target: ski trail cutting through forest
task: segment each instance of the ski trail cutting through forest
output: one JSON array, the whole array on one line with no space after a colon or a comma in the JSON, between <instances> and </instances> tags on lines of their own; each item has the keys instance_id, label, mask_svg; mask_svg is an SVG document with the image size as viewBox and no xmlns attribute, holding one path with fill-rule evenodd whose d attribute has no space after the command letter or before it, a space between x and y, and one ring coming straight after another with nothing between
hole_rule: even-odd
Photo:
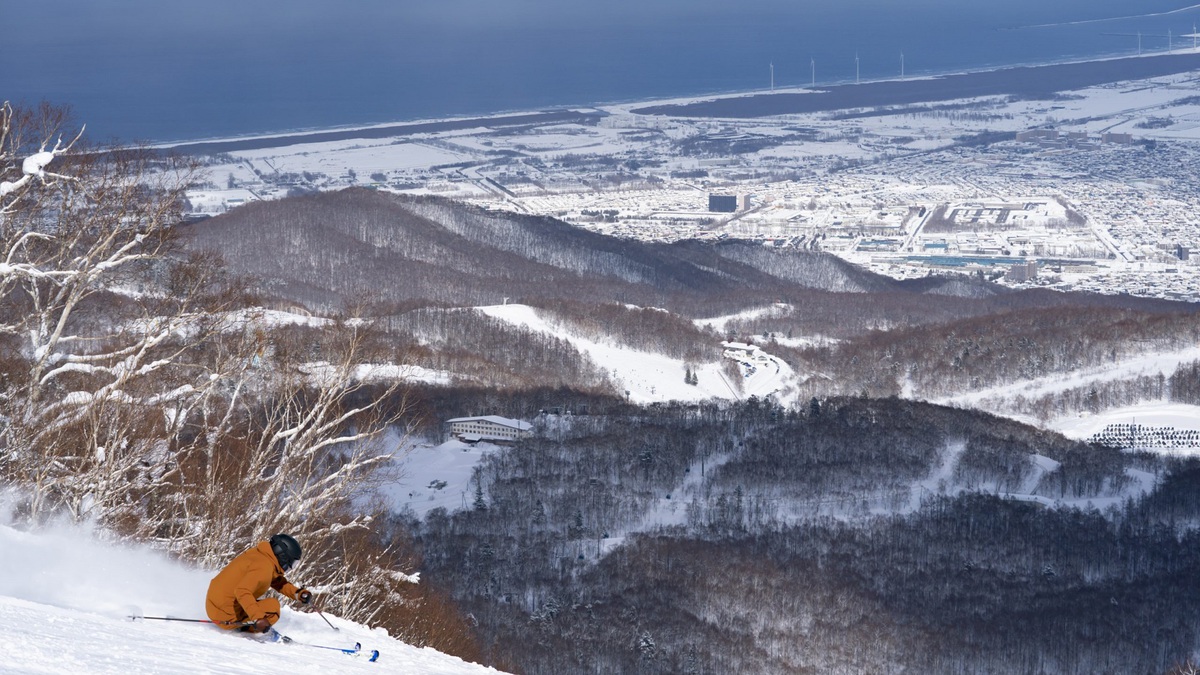
<instances>
[{"instance_id":1,"label":"ski trail cutting through forest","mask_svg":"<svg viewBox=\"0 0 1200 675\"><path fill-rule=\"evenodd\" d=\"M930 401L938 404L964 407L993 408L984 403L1021 396L1028 400L1071 389L1142 376L1168 375L1180 366L1200 359L1200 346L1176 351L1149 353L1108 365L1077 369L1073 371L1052 373L1044 376L934 399Z\"/></svg>"},{"instance_id":2,"label":"ski trail cutting through forest","mask_svg":"<svg viewBox=\"0 0 1200 675\"><path fill-rule=\"evenodd\" d=\"M947 443L939 458L939 464L927 478L917 483L912 489L909 507L910 511L917 511L926 496L947 494L948 486L950 486L961 455L966 451L966 440L955 440Z\"/></svg>"},{"instance_id":3,"label":"ski trail cutting through forest","mask_svg":"<svg viewBox=\"0 0 1200 675\"><path fill-rule=\"evenodd\" d=\"M677 525L684 526L688 525L689 509L693 501L703 501L705 483L710 472L717 470L733 458L735 452L726 452L696 461L688 468L682 481L671 491L656 499L652 505L635 524L619 530L617 534L604 540L600 553L602 557L624 542L625 537L632 533L648 532L658 527Z\"/></svg>"}]
</instances>

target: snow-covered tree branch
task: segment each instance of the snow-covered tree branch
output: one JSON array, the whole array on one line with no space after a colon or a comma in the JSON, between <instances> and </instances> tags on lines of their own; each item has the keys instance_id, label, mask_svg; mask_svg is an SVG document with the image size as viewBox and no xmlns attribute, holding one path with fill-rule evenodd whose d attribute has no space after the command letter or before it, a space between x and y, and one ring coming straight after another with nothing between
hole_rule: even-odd
<instances>
[{"instance_id":1,"label":"snow-covered tree branch","mask_svg":"<svg viewBox=\"0 0 1200 675\"><path fill-rule=\"evenodd\" d=\"M169 405L188 405L215 385L210 366L201 358L203 346L228 329L225 312L238 306L237 281L225 279L215 258L178 255L175 245L180 201L194 174L193 166L146 150L88 147L80 131L70 132L67 111L50 106L22 110L6 103L0 107L0 175L6 187L0 199L0 455L0 479L29 490L28 516L35 519L57 510L110 523L140 520L139 504L160 485L172 462Z\"/></svg>"},{"instance_id":2,"label":"snow-covered tree branch","mask_svg":"<svg viewBox=\"0 0 1200 675\"><path fill-rule=\"evenodd\" d=\"M372 487L392 477L392 460L400 442L395 436L385 435L409 411L402 383L393 377L374 379L362 364L380 357L373 345L374 332L358 320L335 320L314 335L265 340L261 333L246 331L242 338L248 344L228 350L230 355L254 352L254 359L226 361L222 393L205 397L199 408L186 413L197 417L195 441L176 450L178 461L168 477L175 485L174 500L152 518L190 557L215 562L224 560L268 532L285 531L313 545L298 570L316 583L332 584L349 573L340 551L346 538L357 541L369 536L376 515L366 504ZM383 558L372 564L353 562L352 584L340 589L336 603L348 614L365 610L364 594L388 592L398 583L389 576L393 571Z\"/></svg>"},{"instance_id":3,"label":"snow-covered tree branch","mask_svg":"<svg viewBox=\"0 0 1200 675\"><path fill-rule=\"evenodd\" d=\"M210 253L185 253L178 243L185 189L195 178L195 166L147 150L91 147L63 109L47 105L27 110L4 103L0 108L0 487L14 486L27 496L20 510L32 522L56 514L94 520L120 533L156 541L184 557L215 565L274 532L287 531L307 543L302 574L342 591L343 608L367 607L364 597L387 597L397 586L395 551L373 539L369 487L386 478L399 440L382 436L407 411L402 380L395 375L394 360L367 321L354 316L322 321L306 332L291 334L273 327L255 305L247 281L226 275L221 257ZM388 363L388 377L372 377L370 363Z\"/></svg>"}]
</instances>

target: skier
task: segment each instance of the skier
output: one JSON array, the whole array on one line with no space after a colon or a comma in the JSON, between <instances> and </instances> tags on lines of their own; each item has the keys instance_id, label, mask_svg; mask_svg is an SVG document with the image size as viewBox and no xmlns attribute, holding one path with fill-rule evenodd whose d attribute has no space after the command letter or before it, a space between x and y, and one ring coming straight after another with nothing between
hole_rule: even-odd
<instances>
[{"instance_id":1,"label":"skier","mask_svg":"<svg viewBox=\"0 0 1200 675\"><path fill-rule=\"evenodd\" d=\"M267 633L279 618L281 609L279 601L274 598L261 599L270 587L306 605L312 602L312 592L302 588L298 589L283 576L301 556L301 549L297 541L288 534L277 534L236 557L213 578L208 589L206 607L207 616L219 627L258 633Z\"/></svg>"}]
</instances>

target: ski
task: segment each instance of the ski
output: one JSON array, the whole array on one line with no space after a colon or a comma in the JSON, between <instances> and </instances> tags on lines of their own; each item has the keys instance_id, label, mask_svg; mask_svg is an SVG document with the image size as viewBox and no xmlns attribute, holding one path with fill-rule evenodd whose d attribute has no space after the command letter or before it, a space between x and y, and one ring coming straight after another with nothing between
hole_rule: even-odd
<instances>
[{"instance_id":1,"label":"ski","mask_svg":"<svg viewBox=\"0 0 1200 675\"><path fill-rule=\"evenodd\" d=\"M356 642L353 648L349 648L320 645L297 641L292 638L281 633L272 627L267 633L262 634L247 632L238 632L237 635L262 641L279 642L314 648L338 651L351 656L368 656L368 662L377 662L380 656L379 650L375 649L367 651L363 650L360 642ZM128 615L128 619L133 621L152 620L215 624L212 620L169 617L159 617L136 615ZM246 622L238 625L252 626L254 622Z\"/></svg>"},{"instance_id":2,"label":"ski","mask_svg":"<svg viewBox=\"0 0 1200 675\"><path fill-rule=\"evenodd\" d=\"M272 628L271 631L276 640L281 641L286 644L291 644L313 648L317 648L342 652L342 653L353 656L369 656L368 662L376 662L379 658L380 654L379 650L375 649L368 651L363 650L360 642L356 642L353 648L349 648L320 645L297 641L279 632Z\"/></svg>"}]
</instances>

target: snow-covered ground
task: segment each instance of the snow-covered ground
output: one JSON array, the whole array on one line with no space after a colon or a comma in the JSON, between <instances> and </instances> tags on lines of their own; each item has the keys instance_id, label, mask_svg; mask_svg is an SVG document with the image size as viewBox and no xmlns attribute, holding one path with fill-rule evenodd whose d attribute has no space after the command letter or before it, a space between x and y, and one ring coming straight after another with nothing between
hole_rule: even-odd
<instances>
[{"instance_id":1,"label":"snow-covered ground","mask_svg":"<svg viewBox=\"0 0 1200 675\"><path fill-rule=\"evenodd\" d=\"M647 403L659 401L694 401L716 399L736 400L752 393L761 397L781 387L783 382L782 368L770 367L771 377L761 376L746 384L754 388L743 394L739 385L728 380L721 362L695 365L697 384L693 385L685 383L687 364L682 360L660 354L638 351L573 335L560 327L553 326L528 305L510 304L477 308L486 314L532 330L554 335L569 341L572 345L608 371L610 378L628 394L628 398L635 403Z\"/></svg>"},{"instance_id":2,"label":"snow-covered ground","mask_svg":"<svg viewBox=\"0 0 1200 675\"><path fill-rule=\"evenodd\" d=\"M1178 403L1154 401L1097 413L1061 418L1052 421L1049 427L1071 438L1085 439L1092 436L1111 424L1135 424L1154 427L1173 427L1177 429L1200 430L1200 406Z\"/></svg>"},{"instance_id":3,"label":"snow-covered ground","mask_svg":"<svg viewBox=\"0 0 1200 675\"><path fill-rule=\"evenodd\" d=\"M440 444L417 443L401 454L397 462L402 475L398 482L382 489L384 496L396 511L411 509L417 517L424 518L432 509L443 508L450 512L472 506L475 490L471 482L473 468L480 460L498 449L494 444L482 442L473 445L452 439Z\"/></svg>"},{"instance_id":4,"label":"snow-covered ground","mask_svg":"<svg viewBox=\"0 0 1200 675\"><path fill-rule=\"evenodd\" d=\"M22 531L0 520L0 672L25 675L71 673L106 674L261 673L423 673L451 675L497 672L426 648L421 650L388 636L383 629L372 629L325 614L340 630L334 630L316 615L285 609L276 629L304 645L263 642L223 631L207 624L150 620L130 621L129 615L204 618L204 597L213 571L191 568L145 547L105 541L89 530L75 526L61 526L35 532ZM366 656L344 654L338 649L351 648L359 641L364 651L379 650L380 660L372 664ZM337 647L323 650L309 645Z\"/></svg>"}]
</instances>

